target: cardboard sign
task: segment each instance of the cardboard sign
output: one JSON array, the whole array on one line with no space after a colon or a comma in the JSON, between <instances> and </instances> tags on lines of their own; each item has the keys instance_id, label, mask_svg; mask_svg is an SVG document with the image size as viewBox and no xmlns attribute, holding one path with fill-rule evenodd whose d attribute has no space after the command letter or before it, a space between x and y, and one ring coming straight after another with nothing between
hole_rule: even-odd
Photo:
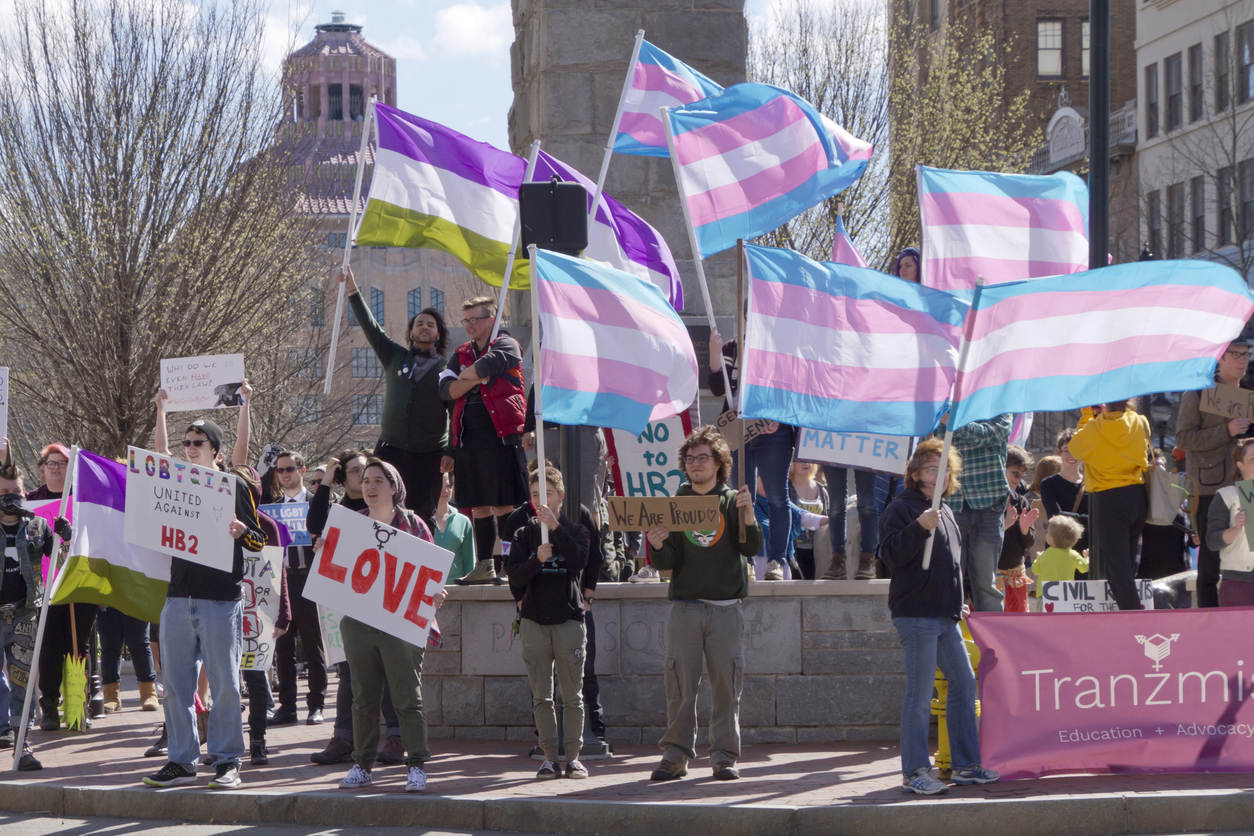
<instances>
[{"instance_id":1,"label":"cardboard sign","mask_svg":"<svg viewBox=\"0 0 1254 836\"><path fill-rule=\"evenodd\" d=\"M646 531L656 526L663 526L672 531L705 531L719 528L720 512L718 495L664 498L660 497L647 498L639 497L609 497L609 531Z\"/></svg>"},{"instance_id":2,"label":"cardboard sign","mask_svg":"<svg viewBox=\"0 0 1254 836\"><path fill-rule=\"evenodd\" d=\"M1254 550L1254 511L1254 480L1245 480L1235 483L1241 510L1245 513L1247 520L1245 527L1245 534L1250 548Z\"/></svg>"},{"instance_id":3,"label":"cardboard sign","mask_svg":"<svg viewBox=\"0 0 1254 836\"><path fill-rule=\"evenodd\" d=\"M341 615L319 604L318 609L322 633L327 649L326 662L328 666L335 665L346 661L342 637L340 630Z\"/></svg>"},{"instance_id":4,"label":"cardboard sign","mask_svg":"<svg viewBox=\"0 0 1254 836\"><path fill-rule=\"evenodd\" d=\"M243 397L240 391L245 377L244 368L244 356L239 354L166 359L160 360L161 376L161 386L168 396L166 411L185 411L235 407L243 406Z\"/></svg>"},{"instance_id":5,"label":"cardboard sign","mask_svg":"<svg viewBox=\"0 0 1254 836\"><path fill-rule=\"evenodd\" d=\"M900 436L850 432L831 432L804 428L799 431L796 460L856 469L901 474L913 450L915 440L908 436Z\"/></svg>"},{"instance_id":6,"label":"cardboard sign","mask_svg":"<svg viewBox=\"0 0 1254 836\"><path fill-rule=\"evenodd\" d=\"M1239 387L1217 383L1214 387L1200 391L1200 411L1207 413L1219 415L1229 419L1239 418L1254 419L1254 391L1246 390Z\"/></svg>"},{"instance_id":7,"label":"cardboard sign","mask_svg":"<svg viewBox=\"0 0 1254 836\"><path fill-rule=\"evenodd\" d=\"M284 545L308 546L312 544L312 538L306 527L308 510L309 506L307 502L299 503L276 503L259 505L259 510L267 514L280 526L286 528L290 537L290 542Z\"/></svg>"},{"instance_id":8,"label":"cardboard sign","mask_svg":"<svg viewBox=\"0 0 1254 836\"><path fill-rule=\"evenodd\" d=\"M7 425L8 415L9 391L9 369L6 367L0 367L0 438L8 437Z\"/></svg>"},{"instance_id":9,"label":"cardboard sign","mask_svg":"<svg viewBox=\"0 0 1254 836\"><path fill-rule=\"evenodd\" d=\"M1040 585L1039 593L1044 613L1078 613L1117 612L1119 608L1110 590L1107 582L1103 580L1047 582ZM1138 598L1145 609L1150 610L1154 608L1152 589L1152 580L1136 580Z\"/></svg>"},{"instance_id":10,"label":"cardboard sign","mask_svg":"<svg viewBox=\"0 0 1254 836\"><path fill-rule=\"evenodd\" d=\"M442 589L454 558L452 552L336 504L331 507L326 527L304 590L304 597L316 603L334 607L337 611L418 647L424 647L435 610L433 596Z\"/></svg>"},{"instance_id":11,"label":"cardboard sign","mask_svg":"<svg viewBox=\"0 0 1254 836\"><path fill-rule=\"evenodd\" d=\"M126 488L126 512L124 516L124 537L127 542L216 569L230 571L232 567L234 541L228 532L235 513L235 492L239 487L235 476L218 470L195 465L132 446L128 448Z\"/></svg>"},{"instance_id":12,"label":"cardboard sign","mask_svg":"<svg viewBox=\"0 0 1254 836\"><path fill-rule=\"evenodd\" d=\"M618 495L631 497L640 496L673 496L685 479L676 460L679 447L691 429L691 421L686 411L680 415L648 423L644 431L638 436L622 430L608 428L606 435L608 452L614 458L613 477Z\"/></svg>"},{"instance_id":13,"label":"cardboard sign","mask_svg":"<svg viewBox=\"0 0 1254 836\"><path fill-rule=\"evenodd\" d=\"M243 652L240 669L267 671L272 664L274 649L273 629L279 613L281 571L283 552L281 547L267 546L260 552L244 551L244 568L242 581L244 610L243 617Z\"/></svg>"},{"instance_id":14,"label":"cardboard sign","mask_svg":"<svg viewBox=\"0 0 1254 836\"><path fill-rule=\"evenodd\" d=\"M716 426L719 431L733 448L738 447L739 435L743 433L743 442L747 444L762 434L770 422L766 419L741 420L735 410L727 410L719 415L716 421Z\"/></svg>"}]
</instances>

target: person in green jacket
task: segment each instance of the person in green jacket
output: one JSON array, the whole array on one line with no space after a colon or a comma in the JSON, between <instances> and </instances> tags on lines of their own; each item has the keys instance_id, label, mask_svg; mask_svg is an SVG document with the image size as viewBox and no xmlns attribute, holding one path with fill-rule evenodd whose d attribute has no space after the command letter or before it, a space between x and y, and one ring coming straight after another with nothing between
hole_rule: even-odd
<instances>
[{"instance_id":1,"label":"person in green jacket","mask_svg":"<svg viewBox=\"0 0 1254 836\"><path fill-rule=\"evenodd\" d=\"M719 527L712 531L671 531L660 525L647 532L654 567L672 572L668 594L673 603L668 622L664 676L667 696L668 729L660 742L664 757L650 777L656 781L677 779L687 774L687 762L695 757L697 730L697 693L704 660L712 692L709 734L709 756L714 778L725 781L740 777L735 765L740 755L739 702L744 680L744 620L741 601L749 592L748 560L762 549L764 539L753 512L753 498L747 485L737 490L725 484L732 466L730 447L714 426L706 425L689 434L678 451L678 464L687 480L677 491L677 496L718 495L721 513ZM744 520L745 536L740 538L740 522Z\"/></svg>"},{"instance_id":2,"label":"person in green jacket","mask_svg":"<svg viewBox=\"0 0 1254 836\"><path fill-rule=\"evenodd\" d=\"M435 514L435 526L432 530L435 544L454 553L455 557L448 574L449 581L463 577L473 569L476 563L473 526L469 518L449 503L452 493L452 473L444 473L442 480L442 486Z\"/></svg>"},{"instance_id":3,"label":"person in green jacket","mask_svg":"<svg viewBox=\"0 0 1254 836\"><path fill-rule=\"evenodd\" d=\"M357 286L350 266L342 276L355 318L383 367L386 385L380 435L373 454L396 467L406 485L410 506L432 529L441 488L441 474L451 471L453 466L452 449L449 442L449 405L440 397L438 380L447 363L444 353L447 349L449 332L439 311L434 308L424 309L410 319L407 331L408 347L391 339L375 319Z\"/></svg>"}]
</instances>

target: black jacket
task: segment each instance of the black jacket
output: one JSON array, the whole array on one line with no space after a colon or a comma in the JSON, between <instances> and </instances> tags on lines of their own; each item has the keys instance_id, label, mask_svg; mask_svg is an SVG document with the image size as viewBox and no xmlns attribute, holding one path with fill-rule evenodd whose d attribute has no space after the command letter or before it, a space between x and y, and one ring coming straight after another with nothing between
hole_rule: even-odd
<instances>
[{"instance_id":1,"label":"black jacket","mask_svg":"<svg viewBox=\"0 0 1254 836\"><path fill-rule=\"evenodd\" d=\"M507 566L511 591L516 601L521 602L520 615L536 623L545 625L560 624L570 620L583 621L582 575L587 564L591 534L582 524L573 524L561 514L558 528L548 534L554 549L552 557L544 564L535 556L540 543L540 521L534 517L514 535Z\"/></svg>"},{"instance_id":2,"label":"black jacket","mask_svg":"<svg viewBox=\"0 0 1254 836\"><path fill-rule=\"evenodd\" d=\"M241 583L243 575L243 550L260 551L266 545L266 535L262 529L251 494L239 480L235 478L235 515L246 527L244 534L234 540L232 570L228 572L214 569L176 557L171 560L171 577L167 594L167 598L183 598L219 601L234 601L242 598Z\"/></svg>"},{"instance_id":3,"label":"black jacket","mask_svg":"<svg viewBox=\"0 0 1254 836\"><path fill-rule=\"evenodd\" d=\"M953 514L944 502L940 506L941 520L937 528L928 533L917 520L919 516L931 507L931 502L916 489L906 488L885 508L880 521L880 556L891 571L889 607L893 617L930 617L960 619L963 602L963 583L961 567L961 539ZM935 542L928 571L922 568L924 544L934 536Z\"/></svg>"},{"instance_id":4,"label":"black jacket","mask_svg":"<svg viewBox=\"0 0 1254 836\"><path fill-rule=\"evenodd\" d=\"M1011 528L1004 530L1002 547L997 568L1003 571L1009 571L1025 563L1026 552L1035 542L1034 528L1029 527L1027 534L1023 533L1017 521ZM1008 500L1017 510L1020 519L1031 510L1031 504L1027 497L1015 491L1011 491Z\"/></svg>"}]
</instances>

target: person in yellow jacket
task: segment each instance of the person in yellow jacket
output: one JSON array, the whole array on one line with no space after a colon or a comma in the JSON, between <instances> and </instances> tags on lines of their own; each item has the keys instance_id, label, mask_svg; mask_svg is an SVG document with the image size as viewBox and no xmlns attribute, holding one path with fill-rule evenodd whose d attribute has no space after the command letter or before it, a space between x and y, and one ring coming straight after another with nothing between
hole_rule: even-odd
<instances>
[{"instance_id":1,"label":"person in yellow jacket","mask_svg":"<svg viewBox=\"0 0 1254 836\"><path fill-rule=\"evenodd\" d=\"M1131 400L1105 404L1103 408L1085 409L1077 431L1069 443L1070 454L1085 464L1085 487L1091 498L1090 541L1097 546L1092 574L1094 578L1104 576L1120 610L1141 609L1136 588L1134 562L1139 538L1146 521L1148 505L1143 473L1148 465L1150 430L1147 418L1136 413Z\"/></svg>"}]
</instances>

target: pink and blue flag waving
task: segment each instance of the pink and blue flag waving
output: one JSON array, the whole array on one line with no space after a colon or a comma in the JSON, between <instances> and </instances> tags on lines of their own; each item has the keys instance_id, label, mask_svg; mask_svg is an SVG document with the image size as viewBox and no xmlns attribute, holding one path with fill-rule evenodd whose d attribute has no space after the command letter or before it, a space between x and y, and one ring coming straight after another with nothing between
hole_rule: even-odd
<instances>
[{"instance_id":1,"label":"pink and blue flag waving","mask_svg":"<svg viewBox=\"0 0 1254 836\"><path fill-rule=\"evenodd\" d=\"M667 243L657 230L606 193L601 196L595 222L588 227L588 245L583 256L604 263L652 282L660 288L676 311L682 310L684 305L683 290L679 272ZM588 190L590 206L596 184L575 169L541 150L538 155L532 181L543 182L555 177L564 182L579 182Z\"/></svg>"},{"instance_id":2,"label":"pink and blue flag waving","mask_svg":"<svg viewBox=\"0 0 1254 836\"><path fill-rule=\"evenodd\" d=\"M629 71L631 79L630 87L624 99L618 132L612 149L617 153L662 157L669 156L664 128L660 116L660 107L676 107L722 93L723 87L643 39L636 64Z\"/></svg>"},{"instance_id":3,"label":"pink and blue flag waving","mask_svg":"<svg viewBox=\"0 0 1254 836\"><path fill-rule=\"evenodd\" d=\"M594 261L536 249L533 271L541 330L539 374L544 419L560 424L611 427L639 434L650 421L673 416L686 409L696 397L699 377L695 350L682 320L654 283Z\"/></svg>"},{"instance_id":4,"label":"pink and blue flag waving","mask_svg":"<svg viewBox=\"0 0 1254 836\"><path fill-rule=\"evenodd\" d=\"M869 269L811 260L793 251L747 245L750 285L741 386L741 408L745 418L765 418L796 426L831 431L923 435L935 428L948 403L954 378L963 320L970 304L952 294L927 288Z\"/></svg>"},{"instance_id":5,"label":"pink and blue flag waving","mask_svg":"<svg viewBox=\"0 0 1254 836\"><path fill-rule=\"evenodd\" d=\"M845 264L864 268L868 266L863 257L848 235L840 215L837 214L834 234L832 254L832 262L840 264Z\"/></svg>"},{"instance_id":6,"label":"pink and blue flag waving","mask_svg":"<svg viewBox=\"0 0 1254 836\"><path fill-rule=\"evenodd\" d=\"M707 257L734 246L737 239L750 240L775 229L811 207L843 190L861 176L874 150L872 145L856 138L819 113L812 105L785 89L757 83L743 83L727 88L723 93L667 112L673 137L672 157L680 190L701 257Z\"/></svg>"},{"instance_id":7,"label":"pink and blue flag waving","mask_svg":"<svg viewBox=\"0 0 1254 836\"><path fill-rule=\"evenodd\" d=\"M1095 271L977 289L966 329L970 345L964 371L958 373L949 427L954 428L1006 412L1060 411L1157 392L1197 390L1211 387L1217 360L1254 312L1254 297L1238 272L1204 259L1142 262L1108 267Z\"/></svg>"},{"instance_id":8,"label":"pink and blue flag waving","mask_svg":"<svg viewBox=\"0 0 1254 836\"><path fill-rule=\"evenodd\" d=\"M918 183L922 244L922 281L930 287L953 291L972 290L981 274L988 285L1081 272L1089 268L1088 236L1088 187L1079 177L1066 171L1051 175L1007 174L977 171L955 171L918 166Z\"/></svg>"}]
</instances>

